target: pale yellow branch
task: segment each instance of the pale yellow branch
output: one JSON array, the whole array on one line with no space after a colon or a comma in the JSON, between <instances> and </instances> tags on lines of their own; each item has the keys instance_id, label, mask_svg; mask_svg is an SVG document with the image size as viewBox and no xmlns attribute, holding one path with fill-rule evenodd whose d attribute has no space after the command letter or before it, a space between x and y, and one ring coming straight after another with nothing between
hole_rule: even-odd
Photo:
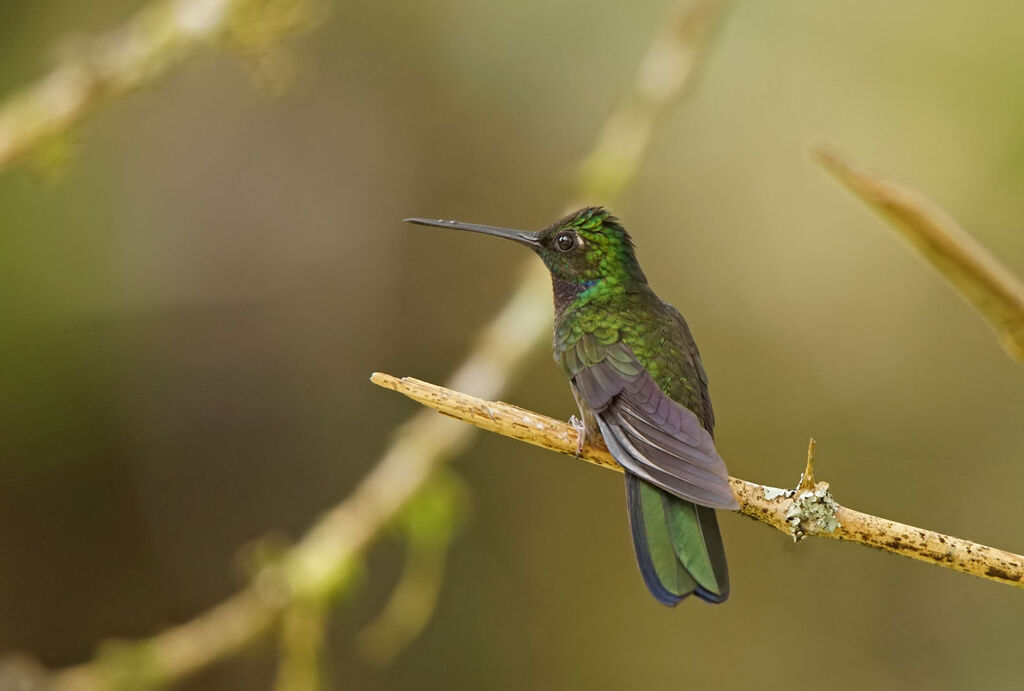
<instances>
[{"instance_id":1,"label":"pale yellow branch","mask_svg":"<svg viewBox=\"0 0 1024 691\"><path fill-rule=\"evenodd\" d=\"M731 478L732 487L741 505L740 512L798 539L808 536L821 536L862 544L1016 587L1024 589L1024 556L856 511L839 505L832 499L827 483L819 482L812 487L787 490ZM490 431L576 458L577 431L567 423L505 403L488 401L411 378L399 378L375 372L371 379L377 385L393 390L446 415ZM578 459L621 472L621 468L603 446L587 444ZM808 478L813 457L812 445L804 478Z\"/></svg>"},{"instance_id":2,"label":"pale yellow branch","mask_svg":"<svg viewBox=\"0 0 1024 691\"><path fill-rule=\"evenodd\" d=\"M889 221L903 236L989 323L996 332L1004 349L1015 359L1024 365L1024 284L967 232L945 211L919 192L879 174L861 169L833 148L819 147L814 152L819 163L862 200Z\"/></svg>"}]
</instances>

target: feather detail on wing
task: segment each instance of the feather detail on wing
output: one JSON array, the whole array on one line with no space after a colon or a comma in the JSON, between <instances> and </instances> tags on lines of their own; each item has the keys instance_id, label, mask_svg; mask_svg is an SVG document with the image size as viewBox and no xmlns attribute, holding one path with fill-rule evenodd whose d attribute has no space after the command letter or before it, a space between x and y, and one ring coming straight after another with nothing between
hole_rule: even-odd
<instances>
[{"instance_id":1,"label":"feather detail on wing","mask_svg":"<svg viewBox=\"0 0 1024 691\"><path fill-rule=\"evenodd\" d=\"M588 334L583 334L571 356L563 358L563 364L569 371L578 394L594 412L609 451L624 468L640 478L676 496L710 508L737 509L738 505L730 486L724 462L716 452L711 434L702 426L696 414L664 393L625 343L618 341L607 344Z\"/></svg>"}]
</instances>

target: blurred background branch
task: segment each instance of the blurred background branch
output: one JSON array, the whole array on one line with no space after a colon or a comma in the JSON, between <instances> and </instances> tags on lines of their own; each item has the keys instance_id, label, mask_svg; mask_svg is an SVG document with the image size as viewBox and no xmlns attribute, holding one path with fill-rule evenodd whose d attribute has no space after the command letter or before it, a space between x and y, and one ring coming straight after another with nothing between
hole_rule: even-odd
<instances>
[{"instance_id":1,"label":"blurred background branch","mask_svg":"<svg viewBox=\"0 0 1024 691\"><path fill-rule=\"evenodd\" d=\"M1006 352L1019 363L1024 364L1024 284L981 244L959 225L950 214L919 192L879 173L865 170L833 147L820 146L814 149L815 160L841 183L891 224L925 261L932 265L945 279L993 328Z\"/></svg>"},{"instance_id":2,"label":"blurred background branch","mask_svg":"<svg viewBox=\"0 0 1024 691\"><path fill-rule=\"evenodd\" d=\"M402 514L398 527L405 540L406 547L405 562L400 579L390 598L376 618L364 627L358 641L360 652L370 662L378 666L386 666L412 641L423 631L435 608L443 582L447 552L454 538L465 510L467 492L456 475L450 471L442 470L415 496Z\"/></svg>"},{"instance_id":3,"label":"blurred background branch","mask_svg":"<svg viewBox=\"0 0 1024 691\"><path fill-rule=\"evenodd\" d=\"M813 440L805 471L797 488L790 491L731 477L732 487L740 503L740 513L777 529L798 541L807 536L827 537L865 545L1019 588L1024 588L1024 556L864 513L840 505L832 498L827 482L813 483ZM402 394L428 407L480 428L620 472L621 468L604 447L588 444L577 457L578 430L567 423L502 402L485 400L412 378L400 378L376 372L371 379L374 383Z\"/></svg>"},{"instance_id":4,"label":"blurred background branch","mask_svg":"<svg viewBox=\"0 0 1024 691\"><path fill-rule=\"evenodd\" d=\"M317 691L325 686L323 656L328 616L327 603L307 600L298 600L289 605L282 615L280 624L278 673L275 685L275 691Z\"/></svg>"},{"instance_id":5,"label":"blurred background branch","mask_svg":"<svg viewBox=\"0 0 1024 691\"><path fill-rule=\"evenodd\" d=\"M436 471L468 445L474 429L423 410L398 429L382 458L346 500L327 512L296 545L258 570L249 586L195 618L148 639L104 644L95 660L54 672L49 685L56 691L97 691L121 688L141 689L165 685L185 678L274 631L280 622L282 659L278 674L278 688L316 689L321 683L320 649L324 640L323 608L358 583L365 549L390 526L405 521L410 545L408 570L384 613L364 634L362 646L367 655L384 662L421 630L431 614L439 590L446 544L453 533L452 503L457 504L457 492L443 491L439 507L424 509L418 497L435 490ZM242 36L247 45L268 45L299 23L302 12L275 12L286 19L272 31L242 31L233 19L283 5L221 0L180 0L148 7L120 31L98 43L89 60L71 61L0 109L0 168L77 122L107 99L152 81L198 44ZM690 83L727 4L720 0L674 3L648 49L629 93L611 115L580 170L576 194L588 203L612 204L633 180L655 131L655 123ZM524 263L521 282L512 297L482 331L475 347L450 379L450 385L493 397L500 394L550 332L550 290L546 272L533 261ZM422 540L421 523L430 523L431 538ZM122 59L129 48L139 60Z\"/></svg>"},{"instance_id":6,"label":"blurred background branch","mask_svg":"<svg viewBox=\"0 0 1024 691\"><path fill-rule=\"evenodd\" d=\"M186 57L203 47L220 45L240 53L258 68L282 62L278 44L283 38L310 27L319 15L311 3L318 0L165 0L147 5L126 23L106 35L78 41L65 59L46 77L7 98L0 107L0 173L65 134L76 125L104 105L142 87L152 85ZM263 69L268 82L280 78L268 67Z\"/></svg>"}]
</instances>

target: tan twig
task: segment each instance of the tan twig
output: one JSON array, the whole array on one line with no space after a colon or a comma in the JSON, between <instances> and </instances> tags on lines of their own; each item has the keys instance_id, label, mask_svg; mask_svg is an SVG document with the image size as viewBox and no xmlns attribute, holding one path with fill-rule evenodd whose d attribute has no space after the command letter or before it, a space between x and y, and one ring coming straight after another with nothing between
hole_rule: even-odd
<instances>
[{"instance_id":1,"label":"tan twig","mask_svg":"<svg viewBox=\"0 0 1024 691\"><path fill-rule=\"evenodd\" d=\"M836 504L826 483L820 482L810 487L787 490L731 478L732 487L741 505L740 513L772 526L798 540L808 536L828 537L862 544L1016 587L1024 589L1024 556L856 511ZM375 384L398 392L424 405L483 429L561 453L576 458L577 431L569 424L505 403L488 401L414 379L375 373L371 379ZM603 446L586 445L578 459L622 472L621 468ZM810 462L803 481L809 477ZM813 459L813 443L808 458Z\"/></svg>"},{"instance_id":2,"label":"tan twig","mask_svg":"<svg viewBox=\"0 0 1024 691\"><path fill-rule=\"evenodd\" d=\"M1024 284L984 247L968 233L944 210L920 193L880 174L863 170L833 148L821 146L813 150L817 161L850 190L890 222L903 236L989 323L996 332L1004 349L1015 359L1024 365Z\"/></svg>"},{"instance_id":3,"label":"tan twig","mask_svg":"<svg viewBox=\"0 0 1024 691\"><path fill-rule=\"evenodd\" d=\"M816 446L816 440L810 437L808 445L806 465L797 487L798 490L806 490L815 488L814 467L814 457Z\"/></svg>"},{"instance_id":4,"label":"tan twig","mask_svg":"<svg viewBox=\"0 0 1024 691\"><path fill-rule=\"evenodd\" d=\"M325 599L345 589L359 569L362 553L428 482L438 468L468 445L474 429L422 410L395 431L391 444L375 467L346 500L327 512L281 560L263 569L250 586L193 619L148 639L119 644L132 659L132 668L145 670L147 683L178 681L268 634L291 603L304 598ZM630 174L591 180L581 171L579 189L581 203L611 203L629 185L656 129L654 124L693 79L713 23L706 18L719 15L726 3L719 0L674 3L670 21L664 24L650 46L630 96L610 114L608 122L619 120L622 126L606 127L585 160L621 163ZM512 381L528 357L549 338L551 325L549 276L539 261L525 261L519 288L483 331L471 353L448 381L453 388L470 390L494 398ZM103 652L94 660L56 672L50 680L50 691L103 691L131 687ZM635 144L624 151L616 143L625 136ZM637 99L643 92L656 96Z\"/></svg>"}]
</instances>

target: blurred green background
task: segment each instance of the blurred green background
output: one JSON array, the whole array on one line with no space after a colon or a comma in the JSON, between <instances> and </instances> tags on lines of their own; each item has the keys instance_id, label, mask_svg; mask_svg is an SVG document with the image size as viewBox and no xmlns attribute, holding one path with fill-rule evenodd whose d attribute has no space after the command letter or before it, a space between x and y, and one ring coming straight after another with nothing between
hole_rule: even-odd
<instances>
[{"instance_id":1,"label":"blurred green background","mask_svg":"<svg viewBox=\"0 0 1024 691\"><path fill-rule=\"evenodd\" d=\"M244 584L239 547L270 532L293 538L356 484L415 405L368 384L373 369L441 381L514 286L524 252L514 246L401 225L405 215L441 216L531 229L559 217L572 174L663 17L663 2L422 0L387 3L335 3L325 23L289 44L298 69L289 93L275 100L260 91L232 56L207 52L189 61L158 86L114 104L75 133L71 159L55 183L23 171L0 175L0 647L27 650L54 667L86 659L103 638L142 636L195 615ZM1005 356L985 324L874 216L809 162L807 144L827 140L934 197L1018 274L1024 274L1024 44L1024 6L1014 1L734 3L693 94L666 119L633 191L614 210L632 232L652 286L687 315L709 369L720 451L736 476L778 485L797 483L808 435L818 438L819 475L851 507L1022 552L1024 373ZM763 526L730 514L722 517L734 592L721 608L689 601L670 611L649 598L633 564L620 477L488 434L455 464L471 489L471 514L454 549L436 614L424 634L387 669L377 669L355 654L354 635L384 602L401 566L401 545L385 540L371 555L367 582L332 621L328 661L338 689L809 688L819 678L835 688L1018 689L1024 598L1015 590L862 548L819 540L797 545ZM41 76L62 37L116 26L141 5L125 0L6 3L0 29L0 93ZM190 691L270 688L276 652L270 641L183 684ZM565 419L575 410L568 388L545 351L505 399Z\"/></svg>"}]
</instances>

